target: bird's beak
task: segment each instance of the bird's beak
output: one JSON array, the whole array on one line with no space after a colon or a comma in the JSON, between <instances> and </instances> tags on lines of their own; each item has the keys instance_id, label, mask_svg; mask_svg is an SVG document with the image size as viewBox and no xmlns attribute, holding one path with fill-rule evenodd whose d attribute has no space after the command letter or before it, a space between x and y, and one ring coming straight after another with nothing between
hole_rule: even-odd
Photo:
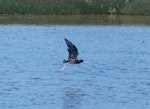
<instances>
[{"instance_id":1,"label":"bird's beak","mask_svg":"<svg viewBox=\"0 0 150 109\"><path fill-rule=\"evenodd\" d=\"M84 63L87 63L87 61L84 61Z\"/></svg>"}]
</instances>

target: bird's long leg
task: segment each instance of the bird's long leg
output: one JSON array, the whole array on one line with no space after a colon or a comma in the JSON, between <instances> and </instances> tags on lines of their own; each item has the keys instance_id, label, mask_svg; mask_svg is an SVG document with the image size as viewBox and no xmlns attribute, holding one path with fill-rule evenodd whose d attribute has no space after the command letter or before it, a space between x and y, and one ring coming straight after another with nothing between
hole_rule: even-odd
<instances>
[{"instance_id":1,"label":"bird's long leg","mask_svg":"<svg viewBox=\"0 0 150 109\"><path fill-rule=\"evenodd\" d=\"M59 70L59 71L63 71L70 62L66 62L68 63L65 63L63 67L60 69Z\"/></svg>"}]
</instances>

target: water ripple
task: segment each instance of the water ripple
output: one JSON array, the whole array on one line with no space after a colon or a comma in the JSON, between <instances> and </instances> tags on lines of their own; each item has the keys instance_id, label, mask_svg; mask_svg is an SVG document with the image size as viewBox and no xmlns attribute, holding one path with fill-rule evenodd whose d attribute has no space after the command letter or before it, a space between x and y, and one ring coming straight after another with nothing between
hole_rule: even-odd
<instances>
[{"instance_id":1,"label":"water ripple","mask_svg":"<svg viewBox=\"0 0 150 109\"><path fill-rule=\"evenodd\" d=\"M150 105L150 83L149 79L150 65L149 59L150 59L149 53L150 45L149 47L150 40L149 33L150 35L149 26L134 26L90 25L24 25L1 25L0 28L2 32L0 38L1 42L0 47L1 52L0 55L0 67L1 65L0 74L0 108L5 109L56 109L129 109L134 107L136 109L149 109ZM68 58L68 52L64 40L64 36L75 43L79 51L79 58L87 60L87 63L82 63L78 65L69 64L63 72L58 71L63 65L62 60Z\"/></svg>"}]
</instances>

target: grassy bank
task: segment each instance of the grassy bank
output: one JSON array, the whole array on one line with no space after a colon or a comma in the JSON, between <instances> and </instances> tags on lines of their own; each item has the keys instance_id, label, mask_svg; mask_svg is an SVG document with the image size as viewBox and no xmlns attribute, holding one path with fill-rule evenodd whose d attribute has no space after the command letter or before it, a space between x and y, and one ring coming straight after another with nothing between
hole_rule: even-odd
<instances>
[{"instance_id":1,"label":"grassy bank","mask_svg":"<svg viewBox=\"0 0 150 109\"><path fill-rule=\"evenodd\" d=\"M127 3L124 7L120 9L120 13L127 14L135 14L146 15L150 15L150 0L132 0L132 1Z\"/></svg>"},{"instance_id":2,"label":"grassy bank","mask_svg":"<svg viewBox=\"0 0 150 109\"><path fill-rule=\"evenodd\" d=\"M0 14L139 14L150 15L150 1L148 0L0 0Z\"/></svg>"}]
</instances>

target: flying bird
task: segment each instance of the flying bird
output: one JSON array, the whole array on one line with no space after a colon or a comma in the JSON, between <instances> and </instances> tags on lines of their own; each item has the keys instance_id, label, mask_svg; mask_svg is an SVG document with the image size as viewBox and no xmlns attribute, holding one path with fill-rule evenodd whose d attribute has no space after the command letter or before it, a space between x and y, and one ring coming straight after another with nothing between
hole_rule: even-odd
<instances>
[{"instance_id":1,"label":"flying bird","mask_svg":"<svg viewBox=\"0 0 150 109\"><path fill-rule=\"evenodd\" d=\"M78 50L74 44L67 39L65 37L65 41L68 48L68 52L69 54L68 59L64 60L63 59L63 63L65 63L64 67L63 67L59 70L62 71L65 69L66 65L71 63L72 64L78 64L84 62L84 60L80 59L77 58L78 54L79 54Z\"/></svg>"},{"instance_id":2,"label":"flying bird","mask_svg":"<svg viewBox=\"0 0 150 109\"><path fill-rule=\"evenodd\" d=\"M65 37L65 41L68 47L68 50L69 56L67 60L63 60L63 63L69 63L67 62L74 64L78 64L84 61L85 60L79 59L81 60L77 59L78 54L79 54L78 50L74 44L67 39Z\"/></svg>"}]
</instances>

